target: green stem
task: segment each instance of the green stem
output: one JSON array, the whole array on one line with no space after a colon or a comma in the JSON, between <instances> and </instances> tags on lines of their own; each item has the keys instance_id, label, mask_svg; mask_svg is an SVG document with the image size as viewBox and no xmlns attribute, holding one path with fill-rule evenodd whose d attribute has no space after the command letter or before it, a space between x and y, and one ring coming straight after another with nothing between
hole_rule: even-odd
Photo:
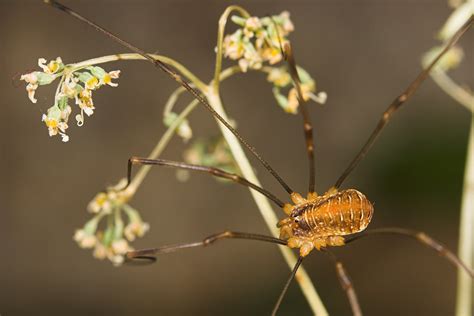
<instances>
[{"instance_id":1,"label":"green stem","mask_svg":"<svg viewBox=\"0 0 474 316\"><path fill-rule=\"evenodd\" d=\"M67 65L70 67L70 71L75 71L79 69L84 68L88 66L122 60L146 60L145 57L135 53L122 53L124 54L119 54L104 56L87 60L75 64ZM185 77L193 83L196 87L202 91L204 91L207 89L207 85L204 83L190 71L185 67L181 64L173 59L165 56L154 54L147 54L155 59L159 60L164 63L171 66L181 73Z\"/></svg>"},{"instance_id":2,"label":"green stem","mask_svg":"<svg viewBox=\"0 0 474 316\"><path fill-rule=\"evenodd\" d=\"M227 142L244 178L261 187L261 185L238 140L222 123L218 122L222 133ZM314 314L319 316L328 314L320 298L305 269L301 266L296 275L296 279L300 286ZM273 236L278 237L279 231L276 226L278 219L269 202L264 196L252 190L249 191L254 199L267 226ZM225 120L229 120L223 108L219 94L212 89L209 89L206 97L209 103ZM290 269L293 268L296 262L296 257L289 247L281 246L279 247Z\"/></svg>"},{"instance_id":3,"label":"green stem","mask_svg":"<svg viewBox=\"0 0 474 316\"><path fill-rule=\"evenodd\" d=\"M222 66L222 59L223 55L222 51L223 47L223 43L225 27L229 16L233 11L237 11L241 16L245 18L249 18L250 14L246 10L239 6L233 5L227 7L221 16L218 23L217 47L215 69L213 81L213 89L218 92L220 82L219 77L221 72Z\"/></svg>"}]
</instances>

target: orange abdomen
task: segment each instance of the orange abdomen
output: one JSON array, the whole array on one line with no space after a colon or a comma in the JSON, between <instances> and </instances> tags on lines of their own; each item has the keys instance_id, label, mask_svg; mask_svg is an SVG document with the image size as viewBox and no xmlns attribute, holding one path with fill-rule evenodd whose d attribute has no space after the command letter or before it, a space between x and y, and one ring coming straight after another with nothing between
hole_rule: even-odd
<instances>
[{"instance_id":1,"label":"orange abdomen","mask_svg":"<svg viewBox=\"0 0 474 316\"><path fill-rule=\"evenodd\" d=\"M356 190L352 189L348 189L337 193L319 201L310 207L303 211L300 217L301 226L306 226L306 230L314 236L341 236L356 233L364 230L370 222L373 214L373 206L367 198L363 194Z\"/></svg>"}]
</instances>

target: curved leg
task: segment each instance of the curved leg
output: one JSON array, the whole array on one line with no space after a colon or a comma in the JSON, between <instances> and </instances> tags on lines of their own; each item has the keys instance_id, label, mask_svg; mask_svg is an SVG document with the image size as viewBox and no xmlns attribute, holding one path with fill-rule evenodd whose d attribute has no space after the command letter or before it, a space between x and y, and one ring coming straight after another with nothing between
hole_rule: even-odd
<instances>
[{"instance_id":1,"label":"curved leg","mask_svg":"<svg viewBox=\"0 0 474 316\"><path fill-rule=\"evenodd\" d=\"M194 88L186 81L173 69L161 61L152 57L141 49L135 46L113 34L102 27L69 8L54 0L47 0L45 3L70 15L100 32L104 34L119 44L142 56L156 67L164 72L182 86L197 100L218 120L251 152L269 172L282 186L289 194L294 192L280 176L260 154L221 116L216 112L206 99L202 96L200 92Z\"/></svg>"},{"instance_id":2,"label":"curved leg","mask_svg":"<svg viewBox=\"0 0 474 316\"><path fill-rule=\"evenodd\" d=\"M287 291L293 279L294 279L298 269L303 261L304 257L300 256L299 256L297 261L281 293L275 305L271 315L275 316Z\"/></svg>"},{"instance_id":3,"label":"curved leg","mask_svg":"<svg viewBox=\"0 0 474 316\"><path fill-rule=\"evenodd\" d=\"M340 282L342 288L345 292L349 301L353 315L356 316L362 316L362 313L354 287L352 282L341 261L336 257L334 253L330 252L329 250L325 250L325 253L334 261L337 275Z\"/></svg>"},{"instance_id":4,"label":"curved leg","mask_svg":"<svg viewBox=\"0 0 474 316\"><path fill-rule=\"evenodd\" d=\"M385 111L372 133L362 148L336 182L334 186L337 190L347 177L365 156L385 126L389 121L394 113L413 95L420 85L428 76L430 71L447 51L452 48L467 30L471 27L474 22L474 16L471 14L471 18L457 31L446 45L445 47L429 65L429 66L425 68L407 88L405 91L394 100L392 102Z\"/></svg>"},{"instance_id":5,"label":"curved leg","mask_svg":"<svg viewBox=\"0 0 474 316\"><path fill-rule=\"evenodd\" d=\"M445 246L439 242L435 240L426 234L422 232L401 228L383 228L379 229L375 229L364 232L356 236L349 238L345 241L347 244L368 236L378 234L392 234L404 236L414 239L431 249L437 252L439 255L447 260L459 269L463 269L471 278L474 278L474 271L470 268Z\"/></svg>"},{"instance_id":6,"label":"curved leg","mask_svg":"<svg viewBox=\"0 0 474 316\"><path fill-rule=\"evenodd\" d=\"M132 168L134 164L147 165L152 165L172 167L182 169L198 171L210 174L214 176L227 179L255 190L262 194L271 200L281 208L283 208L285 203L284 203L274 195L270 192L250 182L244 178L236 174L226 172L226 171L217 168L198 165L188 164L187 163L174 161L162 159L152 159L137 157L132 157L128 160L127 177L127 185L124 189L131 183Z\"/></svg>"},{"instance_id":7,"label":"curved leg","mask_svg":"<svg viewBox=\"0 0 474 316\"><path fill-rule=\"evenodd\" d=\"M199 247L205 247L211 245L215 242L222 239L243 239L260 241L283 245L287 245L287 242L283 240L269 236L264 235L229 231L226 231L214 234L205 238L201 241L169 245L153 248L142 249L128 252L125 256L126 261L128 262L136 260L156 260L156 255L174 252L184 249Z\"/></svg>"}]
</instances>

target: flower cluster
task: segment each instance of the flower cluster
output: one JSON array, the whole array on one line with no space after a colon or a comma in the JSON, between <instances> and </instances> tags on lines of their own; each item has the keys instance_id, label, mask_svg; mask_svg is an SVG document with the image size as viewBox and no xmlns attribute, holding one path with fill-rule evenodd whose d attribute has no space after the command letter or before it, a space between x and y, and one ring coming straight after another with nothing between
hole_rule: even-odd
<instances>
[{"instance_id":1,"label":"flower cluster","mask_svg":"<svg viewBox=\"0 0 474 316\"><path fill-rule=\"evenodd\" d=\"M287 41L286 36L295 29L286 10L279 15L270 17L259 18L257 17L251 17L247 19L241 17L233 16L232 21L241 27L231 35L226 35L223 42L224 56L234 60L238 60L238 64L244 73L249 69L260 69L265 61L272 65L278 63L284 58L281 52L281 46Z\"/></svg>"},{"instance_id":2,"label":"flower cluster","mask_svg":"<svg viewBox=\"0 0 474 316\"><path fill-rule=\"evenodd\" d=\"M92 115L95 109L92 97L92 92L104 85L115 87L119 84L112 82L112 79L118 78L120 74L119 70L107 72L102 68L96 66L76 67L73 65L65 65L62 61L60 57L48 62L43 58L38 59L38 65L43 71L35 71L21 76L21 80L24 80L27 84L26 88L29 99L34 103L38 102L35 96L36 90L39 86L50 84L58 78L60 79L56 92L53 106L48 109L46 114L43 114L42 120L47 127L50 136L61 135L63 143L70 139L66 133L69 117L72 111L69 101L73 100L80 110L80 114L76 115L77 126L82 126L84 122L84 113L88 116Z\"/></svg>"},{"instance_id":3,"label":"flower cluster","mask_svg":"<svg viewBox=\"0 0 474 316\"><path fill-rule=\"evenodd\" d=\"M286 66L281 67L273 66L283 60L283 55L281 50L288 41L287 36L295 29L289 17L289 13L285 11L279 15L270 17L259 18L255 17L245 18L233 16L232 19L240 28L230 35L226 35L223 42L224 52L224 56L234 60L238 60L239 66L244 73L249 69L254 69L263 71L268 73L267 80L273 84L273 93L278 103L286 112L295 114L299 105L297 95L297 90L293 87L291 76ZM300 67L297 67L301 82L301 88L303 95L304 101L312 100L318 103L324 104L326 100L327 96L325 92L315 94L316 88L315 82L307 72ZM281 92L284 88L289 88L286 93ZM265 61L272 66L264 66Z\"/></svg>"},{"instance_id":4,"label":"flower cluster","mask_svg":"<svg viewBox=\"0 0 474 316\"><path fill-rule=\"evenodd\" d=\"M278 103L286 112L294 114L297 113L297 109L299 105L296 87L293 87L291 77L286 66L281 67L272 67L268 72L267 80L273 84L273 93ZM324 104L327 98L327 94L323 91L315 95L316 87L314 79L301 67L297 66L297 70L301 81L300 86L304 101L312 100L317 103ZM286 95L282 94L282 89L288 88L291 87Z\"/></svg>"},{"instance_id":5,"label":"flower cluster","mask_svg":"<svg viewBox=\"0 0 474 316\"><path fill-rule=\"evenodd\" d=\"M128 244L138 237L142 237L149 229L148 223L143 222L137 210L136 210L126 203L129 197L126 191L122 190L127 180L123 179L116 186L110 187L104 192L99 192L88 205L88 211L96 215L83 226L75 232L74 239L81 248L94 248L93 255L98 259L102 260L106 258L116 265L120 265L124 260L124 255L129 251L134 249ZM125 226L122 216L125 213L128 222ZM103 219L105 219L104 223L105 229L99 227Z\"/></svg>"}]
</instances>

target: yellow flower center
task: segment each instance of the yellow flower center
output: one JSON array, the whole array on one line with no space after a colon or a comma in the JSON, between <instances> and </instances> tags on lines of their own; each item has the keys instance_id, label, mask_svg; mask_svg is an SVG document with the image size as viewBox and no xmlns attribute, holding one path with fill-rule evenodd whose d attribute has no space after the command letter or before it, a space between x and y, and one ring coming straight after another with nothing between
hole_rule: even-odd
<instances>
[{"instance_id":1,"label":"yellow flower center","mask_svg":"<svg viewBox=\"0 0 474 316\"><path fill-rule=\"evenodd\" d=\"M58 123L57 120L53 119L47 119L46 118L45 123L48 128L56 129L58 127Z\"/></svg>"},{"instance_id":2,"label":"yellow flower center","mask_svg":"<svg viewBox=\"0 0 474 316\"><path fill-rule=\"evenodd\" d=\"M98 84L98 79L95 77L91 77L88 81L87 79L86 85L88 89L94 89Z\"/></svg>"},{"instance_id":3,"label":"yellow flower center","mask_svg":"<svg viewBox=\"0 0 474 316\"><path fill-rule=\"evenodd\" d=\"M109 74L105 74L102 80L103 80L104 83L107 84L111 83L112 78L111 77Z\"/></svg>"},{"instance_id":4,"label":"yellow flower center","mask_svg":"<svg viewBox=\"0 0 474 316\"><path fill-rule=\"evenodd\" d=\"M59 68L59 64L56 62L53 61L49 63L48 68L51 73L53 73L57 72Z\"/></svg>"},{"instance_id":5,"label":"yellow flower center","mask_svg":"<svg viewBox=\"0 0 474 316\"><path fill-rule=\"evenodd\" d=\"M96 202L99 206L103 206L104 204L107 200L107 195L105 194L99 194L96 198Z\"/></svg>"}]
</instances>

